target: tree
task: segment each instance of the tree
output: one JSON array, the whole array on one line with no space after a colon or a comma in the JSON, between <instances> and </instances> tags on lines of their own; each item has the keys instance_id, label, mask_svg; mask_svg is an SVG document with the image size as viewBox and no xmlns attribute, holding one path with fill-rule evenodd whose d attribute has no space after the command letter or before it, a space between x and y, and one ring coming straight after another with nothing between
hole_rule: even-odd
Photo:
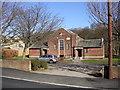
<instances>
[{"instance_id":1,"label":"tree","mask_svg":"<svg viewBox=\"0 0 120 90\"><path fill-rule=\"evenodd\" d=\"M0 12L1 16L0 19L1 25L0 23L1 29L2 40L4 43L5 38L9 35L12 37L16 35L16 30L15 32L14 28L13 24L14 26L14 22L15 18L22 12L19 12L20 4L18 3L2 2L1 3L0 9L1 7Z\"/></svg>"},{"instance_id":2,"label":"tree","mask_svg":"<svg viewBox=\"0 0 120 90\"><path fill-rule=\"evenodd\" d=\"M39 40L40 40L47 37L48 34L49 36L49 31L54 30L60 27L61 23L63 20L63 19L58 17L57 15L53 16L50 12L47 11L45 7L41 4L36 4L38 5L35 5L27 7L23 6L25 7L20 8L20 10L22 13L23 14L19 14L15 19L14 29L17 31L17 36L21 37L20 38L25 44L24 50L23 57L24 58L26 50L31 45Z\"/></svg>"},{"instance_id":3,"label":"tree","mask_svg":"<svg viewBox=\"0 0 120 90\"><path fill-rule=\"evenodd\" d=\"M90 2L88 3L88 7L89 17L90 17L92 22L97 23L103 24L103 25L107 27L108 25L108 13L107 2ZM119 47L120 41L120 31L119 22L118 24L119 20L119 16L118 18L119 11L118 10L120 1L119 3L117 2L113 2L112 8L113 14L112 12L113 22L113 48L114 54L116 54L120 56L120 45Z\"/></svg>"}]
</instances>

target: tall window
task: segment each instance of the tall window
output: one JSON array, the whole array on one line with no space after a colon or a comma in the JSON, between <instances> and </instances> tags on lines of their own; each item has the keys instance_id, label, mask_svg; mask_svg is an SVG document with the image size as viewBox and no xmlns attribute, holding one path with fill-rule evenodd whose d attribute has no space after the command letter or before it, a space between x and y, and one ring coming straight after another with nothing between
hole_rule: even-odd
<instances>
[{"instance_id":1,"label":"tall window","mask_svg":"<svg viewBox=\"0 0 120 90\"><path fill-rule=\"evenodd\" d=\"M67 50L69 50L69 44L66 45Z\"/></svg>"},{"instance_id":2,"label":"tall window","mask_svg":"<svg viewBox=\"0 0 120 90\"><path fill-rule=\"evenodd\" d=\"M64 40L60 40L60 50L64 50Z\"/></svg>"}]
</instances>

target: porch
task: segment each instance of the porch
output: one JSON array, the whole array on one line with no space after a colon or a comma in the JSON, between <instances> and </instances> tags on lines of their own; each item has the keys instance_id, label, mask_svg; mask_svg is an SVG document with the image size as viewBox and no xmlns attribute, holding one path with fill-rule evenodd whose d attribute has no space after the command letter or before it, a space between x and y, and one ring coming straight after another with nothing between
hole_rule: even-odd
<instances>
[{"instance_id":1,"label":"porch","mask_svg":"<svg viewBox=\"0 0 120 90\"><path fill-rule=\"evenodd\" d=\"M81 46L75 46L74 49L75 57L76 61L78 58L78 60L82 60L83 58L83 47Z\"/></svg>"}]
</instances>

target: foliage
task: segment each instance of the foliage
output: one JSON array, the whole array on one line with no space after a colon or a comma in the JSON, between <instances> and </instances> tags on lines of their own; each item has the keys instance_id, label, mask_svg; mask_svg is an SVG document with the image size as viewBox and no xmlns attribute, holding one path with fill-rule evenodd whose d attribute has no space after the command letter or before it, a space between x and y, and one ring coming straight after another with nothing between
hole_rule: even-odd
<instances>
[{"instance_id":1,"label":"foliage","mask_svg":"<svg viewBox=\"0 0 120 90\"><path fill-rule=\"evenodd\" d=\"M2 55L2 59L5 59L6 55L6 52L3 52Z\"/></svg>"},{"instance_id":2,"label":"foliage","mask_svg":"<svg viewBox=\"0 0 120 90\"><path fill-rule=\"evenodd\" d=\"M41 69L41 68L46 69L47 69L47 62L41 60L33 59L31 61L31 69L34 71Z\"/></svg>"},{"instance_id":3,"label":"foliage","mask_svg":"<svg viewBox=\"0 0 120 90\"><path fill-rule=\"evenodd\" d=\"M108 63L108 60L81 60L82 62L89 63ZM114 58L113 61L113 63L120 63L120 59L118 58Z\"/></svg>"},{"instance_id":4,"label":"foliage","mask_svg":"<svg viewBox=\"0 0 120 90\"><path fill-rule=\"evenodd\" d=\"M4 59L8 59L6 60L12 59L12 57L18 56L18 51L17 50L7 49L3 49L2 52L2 58Z\"/></svg>"}]
</instances>

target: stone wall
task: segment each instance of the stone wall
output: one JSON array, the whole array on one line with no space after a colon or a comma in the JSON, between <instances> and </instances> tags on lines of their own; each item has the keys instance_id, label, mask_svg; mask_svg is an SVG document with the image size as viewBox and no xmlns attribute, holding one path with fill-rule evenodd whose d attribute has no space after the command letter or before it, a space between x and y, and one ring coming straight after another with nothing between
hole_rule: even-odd
<instances>
[{"instance_id":1,"label":"stone wall","mask_svg":"<svg viewBox=\"0 0 120 90\"><path fill-rule=\"evenodd\" d=\"M22 70L27 71L31 71L31 61L27 60L1 60L0 63L0 67L10 68Z\"/></svg>"}]
</instances>

